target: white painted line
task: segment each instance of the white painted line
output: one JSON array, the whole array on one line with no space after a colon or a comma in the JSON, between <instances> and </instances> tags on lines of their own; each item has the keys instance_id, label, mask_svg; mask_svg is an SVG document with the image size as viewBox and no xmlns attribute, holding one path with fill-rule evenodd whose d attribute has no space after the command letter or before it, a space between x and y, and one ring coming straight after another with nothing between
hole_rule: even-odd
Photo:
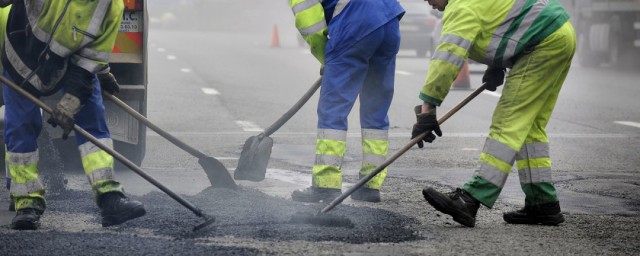
<instances>
[{"instance_id":1,"label":"white painted line","mask_svg":"<svg viewBox=\"0 0 640 256\"><path fill-rule=\"evenodd\" d=\"M187 68L184 68L180 69L181 72L186 73L190 73L191 71L191 70Z\"/></svg>"},{"instance_id":2,"label":"white painted line","mask_svg":"<svg viewBox=\"0 0 640 256\"><path fill-rule=\"evenodd\" d=\"M167 50L164 48L160 47L156 49L158 50L156 51L160 52L164 52Z\"/></svg>"},{"instance_id":3,"label":"white painted line","mask_svg":"<svg viewBox=\"0 0 640 256\"><path fill-rule=\"evenodd\" d=\"M312 184L312 175L308 173L303 173L289 170L277 169L267 169L265 176L265 178L273 179L282 181L302 186L306 187ZM343 190L346 190L352 187L355 184L347 182L343 182Z\"/></svg>"},{"instance_id":4,"label":"white painted line","mask_svg":"<svg viewBox=\"0 0 640 256\"><path fill-rule=\"evenodd\" d=\"M175 60L177 57L173 55L167 55L167 59L170 60Z\"/></svg>"},{"instance_id":5,"label":"white painted line","mask_svg":"<svg viewBox=\"0 0 640 256\"><path fill-rule=\"evenodd\" d=\"M251 132L260 132L265 131L256 124L250 121L242 121L238 120L236 121L235 121L237 125L241 127L244 131Z\"/></svg>"},{"instance_id":6,"label":"white painted line","mask_svg":"<svg viewBox=\"0 0 640 256\"><path fill-rule=\"evenodd\" d=\"M396 70L395 73L401 75L413 75L413 73L400 70Z\"/></svg>"},{"instance_id":7,"label":"white painted line","mask_svg":"<svg viewBox=\"0 0 640 256\"><path fill-rule=\"evenodd\" d=\"M479 149L477 148L463 148L460 150L465 151L479 151Z\"/></svg>"},{"instance_id":8,"label":"white painted line","mask_svg":"<svg viewBox=\"0 0 640 256\"><path fill-rule=\"evenodd\" d=\"M309 55L312 53L308 50L304 50L300 52L304 54L309 54Z\"/></svg>"},{"instance_id":9,"label":"white painted line","mask_svg":"<svg viewBox=\"0 0 640 256\"><path fill-rule=\"evenodd\" d=\"M613 123L624 125L630 126L638 128L640 128L640 123L627 121L616 121Z\"/></svg>"},{"instance_id":10,"label":"white painted line","mask_svg":"<svg viewBox=\"0 0 640 256\"><path fill-rule=\"evenodd\" d=\"M481 93L485 94L499 98L501 97L501 94L496 92L486 91L486 90Z\"/></svg>"},{"instance_id":11,"label":"white painted line","mask_svg":"<svg viewBox=\"0 0 640 256\"><path fill-rule=\"evenodd\" d=\"M201 89L205 94L212 95L219 95L220 93L216 90L212 88L201 88Z\"/></svg>"}]
</instances>

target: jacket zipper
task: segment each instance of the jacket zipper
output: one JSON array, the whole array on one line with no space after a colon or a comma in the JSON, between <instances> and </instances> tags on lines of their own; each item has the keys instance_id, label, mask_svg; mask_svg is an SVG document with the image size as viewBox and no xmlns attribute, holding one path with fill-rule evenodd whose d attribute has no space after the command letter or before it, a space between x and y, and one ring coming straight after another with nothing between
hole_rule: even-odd
<instances>
[{"instance_id":1,"label":"jacket zipper","mask_svg":"<svg viewBox=\"0 0 640 256\"><path fill-rule=\"evenodd\" d=\"M73 40L76 41L77 41L77 33L79 33L83 34L83 35L93 39L94 41L97 37L98 36L89 33L80 29L74 25L72 28L73 32Z\"/></svg>"}]
</instances>

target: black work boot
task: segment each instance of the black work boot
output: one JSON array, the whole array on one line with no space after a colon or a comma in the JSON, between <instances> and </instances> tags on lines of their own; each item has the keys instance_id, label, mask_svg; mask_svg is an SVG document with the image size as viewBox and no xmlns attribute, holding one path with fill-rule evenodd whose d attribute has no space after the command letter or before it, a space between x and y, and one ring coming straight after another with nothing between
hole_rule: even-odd
<instances>
[{"instance_id":1,"label":"black work boot","mask_svg":"<svg viewBox=\"0 0 640 256\"><path fill-rule=\"evenodd\" d=\"M137 201L128 199L125 195L120 192L109 192L100 196L98 205L101 209L102 221L102 226L107 227L120 224L132 219L143 216L146 212L142 203Z\"/></svg>"},{"instance_id":2,"label":"black work boot","mask_svg":"<svg viewBox=\"0 0 640 256\"><path fill-rule=\"evenodd\" d=\"M39 220L42 212L33 208L23 208L25 209L20 209L16 212L16 216L12 220L11 224L11 228L15 230L36 230L40 224Z\"/></svg>"},{"instance_id":3,"label":"black work boot","mask_svg":"<svg viewBox=\"0 0 640 256\"><path fill-rule=\"evenodd\" d=\"M428 202L430 204L437 210L441 212L452 216L454 221L469 227L475 227L475 219L480 203L479 201L474 198L462 189L458 188L455 191L443 194L430 187L428 187L422 190L423 195Z\"/></svg>"},{"instance_id":4,"label":"black work boot","mask_svg":"<svg viewBox=\"0 0 640 256\"><path fill-rule=\"evenodd\" d=\"M312 203L321 202L329 202L341 195L341 189L324 188L320 188L310 187L303 190L297 190L293 192L291 196L293 201L304 202L314 202Z\"/></svg>"},{"instance_id":5,"label":"black work boot","mask_svg":"<svg viewBox=\"0 0 640 256\"><path fill-rule=\"evenodd\" d=\"M529 224L536 225L534 224L551 225L557 225L565 221L563 214L561 212L559 202L554 203L549 203L536 206L526 206L519 210L515 211L507 212L503 214L503 218L507 223L514 224Z\"/></svg>"},{"instance_id":6,"label":"black work boot","mask_svg":"<svg viewBox=\"0 0 640 256\"><path fill-rule=\"evenodd\" d=\"M381 201L380 192L379 190L365 187L362 187L357 190L351 195L351 199L356 200L371 202L372 202L376 203Z\"/></svg>"}]
</instances>

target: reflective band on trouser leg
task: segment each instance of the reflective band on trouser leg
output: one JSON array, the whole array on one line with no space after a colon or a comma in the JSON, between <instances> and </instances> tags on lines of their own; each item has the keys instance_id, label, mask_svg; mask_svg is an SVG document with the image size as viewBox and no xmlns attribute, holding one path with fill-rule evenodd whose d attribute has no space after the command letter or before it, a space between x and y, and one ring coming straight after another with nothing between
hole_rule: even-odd
<instances>
[{"instance_id":1,"label":"reflective band on trouser leg","mask_svg":"<svg viewBox=\"0 0 640 256\"><path fill-rule=\"evenodd\" d=\"M316 156L313 168L313 174L312 183L313 187L322 188L327 188L342 189L342 177L341 166L346 150L346 136L347 132L342 130L326 129L318 129L318 134L316 148Z\"/></svg>"},{"instance_id":2,"label":"reflective band on trouser leg","mask_svg":"<svg viewBox=\"0 0 640 256\"><path fill-rule=\"evenodd\" d=\"M96 198L105 193L115 191L123 192L121 184L115 180L113 171L114 163L113 157L106 152L90 142L87 142L79 146L80 153L84 170L95 193ZM98 140L112 149L113 142L110 138L103 138Z\"/></svg>"},{"instance_id":3,"label":"reflective band on trouser leg","mask_svg":"<svg viewBox=\"0 0 640 256\"><path fill-rule=\"evenodd\" d=\"M44 211L46 207L44 195L45 195L45 189L41 180L40 180L37 168L38 160L38 153L37 152L19 153L7 152L9 169L12 179L10 187L10 193L15 202L16 210L27 208L32 208Z\"/></svg>"},{"instance_id":4,"label":"reflective band on trouser leg","mask_svg":"<svg viewBox=\"0 0 640 256\"><path fill-rule=\"evenodd\" d=\"M488 207L492 207L499 195L504 185L515 160L515 157L517 152L505 144L491 138L487 138L482 152L480 158L480 167L475 173L471 181L467 182L464 186L464 190L471 194L474 198L478 200L484 205Z\"/></svg>"},{"instance_id":5,"label":"reflective band on trouser leg","mask_svg":"<svg viewBox=\"0 0 640 256\"><path fill-rule=\"evenodd\" d=\"M551 161L549 155L549 144L545 142L538 142L536 143L529 143L525 144L517 155L517 167L521 186L526 196L525 201L525 205L532 206L548 203L558 202L556 191L552 184L553 184L551 173Z\"/></svg>"},{"instance_id":6,"label":"reflective band on trouser leg","mask_svg":"<svg viewBox=\"0 0 640 256\"><path fill-rule=\"evenodd\" d=\"M362 167L359 173L360 180L370 173L386 160L386 156L388 152L388 130L366 129L362 129L362 150L363 154ZM364 185L369 188L379 190L387 174L387 168L385 168L369 181Z\"/></svg>"}]
</instances>

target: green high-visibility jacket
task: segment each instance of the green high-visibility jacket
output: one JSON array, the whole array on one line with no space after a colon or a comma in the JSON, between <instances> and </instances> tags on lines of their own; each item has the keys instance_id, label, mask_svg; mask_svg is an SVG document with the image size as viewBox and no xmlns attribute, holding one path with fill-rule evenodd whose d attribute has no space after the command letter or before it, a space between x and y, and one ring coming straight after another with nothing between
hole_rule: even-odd
<instances>
[{"instance_id":1,"label":"green high-visibility jacket","mask_svg":"<svg viewBox=\"0 0 640 256\"><path fill-rule=\"evenodd\" d=\"M524 51L531 49L569 20L569 16L560 3L556 0L450 0L444 11L443 24L440 42L431 60L426 81L419 96L423 101L439 106L448 93L449 89L467 58L495 67L510 68Z\"/></svg>"}]
</instances>

